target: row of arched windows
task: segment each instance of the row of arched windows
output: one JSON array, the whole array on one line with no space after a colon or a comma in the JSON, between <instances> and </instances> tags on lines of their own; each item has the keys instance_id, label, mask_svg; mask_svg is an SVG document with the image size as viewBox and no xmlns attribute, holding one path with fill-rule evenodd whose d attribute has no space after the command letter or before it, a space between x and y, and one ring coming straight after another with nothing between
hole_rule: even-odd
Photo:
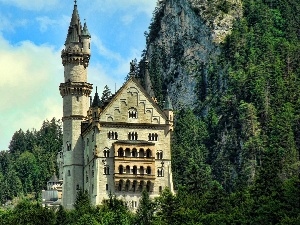
<instances>
[{"instance_id":1,"label":"row of arched windows","mask_svg":"<svg viewBox=\"0 0 300 225\"><path fill-rule=\"evenodd\" d=\"M149 141L158 141L158 134L156 133L149 133L148 138Z\"/></svg>"},{"instance_id":2,"label":"row of arched windows","mask_svg":"<svg viewBox=\"0 0 300 225\"><path fill-rule=\"evenodd\" d=\"M141 181L133 180L135 181L126 180L126 182L123 180L119 180L118 185L117 187L118 191L132 191L134 192L138 190L139 191L143 191L145 188L147 192L148 192L152 191L153 183L150 181L144 182L146 181Z\"/></svg>"},{"instance_id":3,"label":"row of arched windows","mask_svg":"<svg viewBox=\"0 0 300 225\"><path fill-rule=\"evenodd\" d=\"M129 132L128 135L128 140L138 140L138 136L137 132Z\"/></svg>"},{"instance_id":4,"label":"row of arched windows","mask_svg":"<svg viewBox=\"0 0 300 225\"><path fill-rule=\"evenodd\" d=\"M132 174L137 175L139 171L140 176L141 175L145 175L143 174L151 175L151 168L152 167L148 166L145 168L144 166L140 166L138 170L138 167L136 165L132 167L132 170L128 164L125 168L123 165L120 165L118 169L119 174L124 174L124 173L128 174Z\"/></svg>"},{"instance_id":5,"label":"row of arched windows","mask_svg":"<svg viewBox=\"0 0 300 225\"><path fill-rule=\"evenodd\" d=\"M118 133L117 132L109 131L108 134L107 133L109 139L116 140L118 139Z\"/></svg>"},{"instance_id":6,"label":"row of arched windows","mask_svg":"<svg viewBox=\"0 0 300 225\"><path fill-rule=\"evenodd\" d=\"M125 149L125 152L122 147L118 149L118 157L145 157L149 158L152 157L152 151L149 149L146 150L146 151L142 148L141 147L139 151L138 152L136 148L133 148L132 150L128 148Z\"/></svg>"}]
</instances>

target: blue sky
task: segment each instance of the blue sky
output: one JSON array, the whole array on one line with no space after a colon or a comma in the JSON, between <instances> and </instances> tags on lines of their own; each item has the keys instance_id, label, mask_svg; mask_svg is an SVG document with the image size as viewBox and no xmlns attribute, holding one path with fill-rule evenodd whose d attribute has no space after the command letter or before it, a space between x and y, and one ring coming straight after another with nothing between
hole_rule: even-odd
<instances>
[{"instance_id":1,"label":"blue sky","mask_svg":"<svg viewBox=\"0 0 300 225\"><path fill-rule=\"evenodd\" d=\"M20 129L24 130L39 129L44 119L61 118L62 114L62 99L59 93L58 86L63 80L63 67L61 63L60 53L63 48L74 4L74 0L0 0L0 94L1 98L0 105L0 150L6 150L14 132ZM106 84L114 91L116 83L117 89L123 84L125 76L129 71L129 62L135 58L139 59L145 44L144 32L147 31L157 0L78 0L77 4L82 24L86 20L90 32L92 36L92 55L89 68L88 81L98 87L98 92L102 92L103 88Z\"/></svg>"}]
</instances>

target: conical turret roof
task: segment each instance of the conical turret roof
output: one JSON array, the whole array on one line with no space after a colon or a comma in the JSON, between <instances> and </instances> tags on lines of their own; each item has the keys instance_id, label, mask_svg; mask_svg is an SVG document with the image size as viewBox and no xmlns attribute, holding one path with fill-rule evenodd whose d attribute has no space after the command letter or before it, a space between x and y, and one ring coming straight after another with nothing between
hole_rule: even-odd
<instances>
[{"instance_id":1,"label":"conical turret roof","mask_svg":"<svg viewBox=\"0 0 300 225\"><path fill-rule=\"evenodd\" d=\"M67 44L71 42L79 42L81 33L81 24L79 15L77 7L76 0L75 2L73 11L69 28L68 33L65 44Z\"/></svg>"},{"instance_id":2,"label":"conical turret roof","mask_svg":"<svg viewBox=\"0 0 300 225\"><path fill-rule=\"evenodd\" d=\"M82 36L86 36L91 37L91 36L88 30L86 22L85 21L84 26L82 32Z\"/></svg>"},{"instance_id":3,"label":"conical turret roof","mask_svg":"<svg viewBox=\"0 0 300 225\"><path fill-rule=\"evenodd\" d=\"M96 92L92 103L92 107L102 107L103 105L101 101L97 92L97 86L96 88Z\"/></svg>"}]
</instances>

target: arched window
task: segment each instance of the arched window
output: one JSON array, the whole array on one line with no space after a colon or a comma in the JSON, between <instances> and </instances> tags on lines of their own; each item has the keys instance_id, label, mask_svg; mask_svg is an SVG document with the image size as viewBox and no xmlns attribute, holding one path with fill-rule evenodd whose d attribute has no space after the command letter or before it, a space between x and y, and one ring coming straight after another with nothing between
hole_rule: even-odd
<instances>
[{"instance_id":1,"label":"arched window","mask_svg":"<svg viewBox=\"0 0 300 225\"><path fill-rule=\"evenodd\" d=\"M128 112L128 116L129 118L133 118L136 119L138 117L137 112L138 111L134 108L130 108Z\"/></svg>"},{"instance_id":2,"label":"arched window","mask_svg":"<svg viewBox=\"0 0 300 225\"><path fill-rule=\"evenodd\" d=\"M151 173L151 167L149 165L146 170L146 172L149 176Z\"/></svg>"},{"instance_id":3,"label":"arched window","mask_svg":"<svg viewBox=\"0 0 300 225\"><path fill-rule=\"evenodd\" d=\"M137 181L135 180L134 180L132 185L132 189L134 193L136 190L137 185Z\"/></svg>"},{"instance_id":4,"label":"arched window","mask_svg":"<svg viewBox=\"0 0 300 225\"><path fill-rule=\"evenodd\" d=\"M104 169L104 173L105 175L109 175L110 174L109 171L109 166L105 166Z\"/></svg>"},{"instance_id":5,"label":"arched window","mask_svg":"<svg viewBox=\"0 0 300 225\"><path fill-rule=\"evenodd\" d=\"M117 132L109 131L107 134L108 138L113 140L117 140L118 138L118 133Z\"/></svg>"},{"instance_id":6,"label":"arched window","mask_svg":"<svg viewBox=\"0 0 300 225\"><path fill-rule=\"evenodd\" d=\"M158 168L157 173L159 178L160 177L164 177L164 169L162 168Z\"/></svg>"},{"instance_id":7,"label":"arched window","mask_svg":"<svg viewBox=\"0 0 300 225\"><path fill-rule=\"evenodd\" d=\"M126 180L125 189L125 191L129 191L130 187L130 180Z\"/></svg>"},{"instance_id":8,"label":"arched window","mask_svg":"<svg viewBox=\"0 0 300 225\"><path fill-rule=\"evenodd\" d=\"M137 157L137 150L134 148L132 151L132 157Z\"/></svg>"},{"instance_id":9,"label":"arched window","mask_svg":"<svg viewBox=\"0 0 300 225\"><path fill-rule=\"evenodd\" d=\"M137 172L137 166L133 166L133 174L135 174L136 176Z\"/></svg>"},{"instance_id":10,"label":"arched window","mask_svg":"<svg viewBox=\"0 0 300 225\"><path fill-rule=\"evenodd\" d=\"M149 181L147 181L146 190L148 192L152 191L151 190L151 182Z\"/></svg>"},{"instance_id":11,"label":"arched window","mask_svg":"<svg viewBox=\"0 0 300 225\"><path fill-rule=\"evenodd\" d=\"M142 147L139 151L139 157L144 157L145 155L144 149Z\"/></svg>"},{"instance_id":12,"label":"arched window","mask_svg":"<svg viewBox=\"0 0 300 225\"><path fill-rule=\"evenodd\" d=\"M130 157L131 155L130 149L128 148L126 148L125 151L125 155L126 157Z\"/></svg>"},{"instance_id":13,"label":"arched window","mask_svg":"<svg viewBox=\"0 0 300 225\"><path fill-rule=\"evenodd\" d=\"M159 134L155 133L155 138L154 136L156 142L158 139L158 135Z\"/></svg>"},{"instance_id":14,"label":"arched window","mask_svg":"<svg viewBox=\"0 0 300 225\"><path fill-rule=\"evenodd\" d=\"M136 131L134 135L134 140L138 140L138 135Z\"/></svg>"},{"instance_id":15,"label":"arched window","mask_svg":"<svg viewBox=\"0 0 300 225\"><path fill-rule=\"evenodd\" d=\"M128 166L130 165L126 166L126 173L129 174L130 174L130 166Z\"/></svg>"},{"instance_id":16,"label":"arched window","mask_svg":"<svg viewBox=\"0 0 300 225\"><path fill-rule=\"evenodd\" d=\"M118 151L118 156L120 157L124 157L124 153L123 148L119 148Z\"/></svg>"},{"instance_id":17,"label":"arched window","mask_svg":"<svg viewBox=\"0 0 300 225\"><path fill-rule=\"evenodd\" d=\"M129 132L128 135L128 139L131 140L138 140L138 136L137 132Z\"/></svg>"},{"instance_id":18,"label":"arched window","mask_svg":"<svg viewBox=\"0 0 300 225\"><path fill-rule=\"evenodd\" d=\"M152 157L152 153L150 149L147 149L146 154L147 159L148 158Z\"/></svg>"},{"instance_id":19,"label":"arched window","mask_svg":"<svg viewBox=\"0 0 300 225\"><path fill-rule=\"evenodd\" d=\"M142 175L144 175L144 167L142 166L140 166L140 172L138 172Z\"/></svg>"},{"instance_id":20,"label":"arched window","mask_svg":"<svg viewBox=\"0 0 300 225\"><path fill-rule=\"evenodd\" d=\"M139 187L139 191L142 191L144 187L145 183L144 185L144 181L140 181Z\"/></svg>"},{"instance_id":21,"label":"arched window","mask_svg":"<svg viewBox=\"0 0 300 225\"><path fill-rule=\"evenodd\" d=\"M162 186L159 186L159 192L162 192Z\"/></svg>"},{"instance_id":22,"label":"arched window","mask_svg":"<svg viewBox=\"0 0 300 225\"><path fill-rule=\"evenodd\" d=\"M158 151L156 155L157 155L157 159L163 159L163 151L159 150L161 151Z\"/></svg>"},{"instance_id":23,"label":"arched window","mask_svg":"<svg viewBox=\"0 0 300 225\"><path fill-rule=\"evenodd\" d=\"M119 174L123 174L124 170L124 168L121 164L119 167Z\"/></svg>"},{"instance_id":24,"label":"arched window","mask_svg":"<svg viewBox=\"0 0 300 225\"><path fill-rule=\"evenodd\" d=\"M67 147L67 151L71 151L71 143L69 142L66 143Z\"/></svg>"},{"instance_id":25,"label":"arched window","mask_svg":"<svg viewBox=\"0 0 300 225\"><path fill-rule=\"evenodd\" d=\"M119 181L118 190L121 191L122 191L123 187L123 180L121 180Z\"/></svg>"}]
</instances>

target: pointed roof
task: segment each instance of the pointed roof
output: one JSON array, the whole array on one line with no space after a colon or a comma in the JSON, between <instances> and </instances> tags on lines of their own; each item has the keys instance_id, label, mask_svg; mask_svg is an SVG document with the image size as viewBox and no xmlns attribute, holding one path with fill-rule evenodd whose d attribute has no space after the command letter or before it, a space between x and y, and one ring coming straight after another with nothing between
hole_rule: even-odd
<instances>
[{"instance_id":1,"label":"pointed roof","mask_svg":"<svg viewBox=\"0 0 300 225\"><path fill-rule=\"evenodd\" d=\"M75 1L74 7L71 20L70 25L70 26L75 25L79 25L80 21L80 19L77 7L77 1Z\"/></svg>"},{"instance_id":2,"label":"pointed roof","mask_svg":"<svg viewBox=\"0 0 300 225\"><path fill-rule=\"evenodd\" d=\"M170 99L168 89L167 92L166 99L164 103L164 108L162 109L166 110L170 110L173 111L173 108L172 103Z\"/></svg>"},{"instance_id":3,"label":"pointed roof","mask_svg":"<svg viewBox=\"0 0 300 225\"><path fill-rule=\"evenodd\" d=\"M55 172L48 182L52 182L59 181L59 180L56 175Z\"/></svg>"},{"instance_id":4,"label":"pointed roof","mask_svg":"<svg viewBox=\"0 0 300 225\"><path fill-rule=\"evenodd\" d=\"M91 36L88 30L86 22L84 22L84 26L82 32L82 36L84 36L91 37Z\"/></svg>"},{"instance_id":5,"label":"pointed roof","mask_svg":"<svg viewBox=\"0 0 300 225\"><path fill-rule=\"evenodd\" d=\"M75 1L74 7L73 11L69 28L65 44L67 44L71 42L79 42L81 33L81 26L80 19L77 7L77 1Z\"/></svg>"},{"instance_id":6,"label":"pointed roof","mask_svg":"<svg viewBox=\"0 0 300 225\"><path fill-rule=\"evenodd\" d=\"M102 107L103 105L101 101L97 92L97 86L96 88L96 92L92 103L92 107Z\"/></svg>"}]
</instances>

